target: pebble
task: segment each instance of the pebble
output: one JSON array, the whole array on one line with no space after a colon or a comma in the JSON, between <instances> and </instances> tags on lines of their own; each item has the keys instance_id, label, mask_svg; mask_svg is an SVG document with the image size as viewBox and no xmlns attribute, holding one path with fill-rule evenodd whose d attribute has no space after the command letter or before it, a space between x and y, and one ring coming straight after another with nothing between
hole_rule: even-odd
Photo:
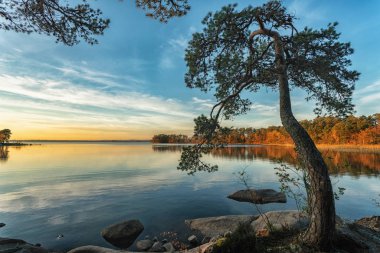
<instances>
[{"instance_id":1,"label":"pebble","mask_svg":"<svg viewBox=\"0 0 380 253\"><path fill-rule=\"evenodd\" d=\"M154 243L150 240L149 239L145 240L141 240L136 242L136 247L138 250L145 251L151 248L153 244Z\"/></svg>"},{"instance_id":2,"label":"pebble","mask_svg":"<svg viewBox=\"0 0 380 253\"><path fill-rule=\"evenodd\" d=\"M196 236L194 235L192 235L188 237L188 241L192 244L197 244L198 240Z\"/></svg>"},{"instance_id":3,"label":"pebble","mask_svg":"<svg viewBox=\"0 0 380 253\"><path fill-rule=\"evenodd\" d=\"M151 248L150 247L149 252L164 252L166 250L163 246L161 242L155 242Z\"/></svg>"}]
</instances>

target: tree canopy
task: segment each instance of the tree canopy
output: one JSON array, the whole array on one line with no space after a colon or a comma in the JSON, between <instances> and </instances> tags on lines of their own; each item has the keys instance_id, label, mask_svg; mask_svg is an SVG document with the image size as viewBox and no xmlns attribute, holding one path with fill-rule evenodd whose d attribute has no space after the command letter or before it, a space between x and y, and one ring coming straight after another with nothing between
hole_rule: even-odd
<instances>
[{"instance_id":1,"label":"tree canopy","mask_svg":"<svg viewBox=\"0 0 380 253\"><path fill-rule=\"evenodd\" d=\"M270 37L260 36L255 36L255 29L265 26L271 32L280 30L284 34L280 37L284 50L284 58L289 84L293 87L303 88L308 94L306 100L314 99L316 103L315 111L319 114L327 113L339 116L344 116L353 112L352 95L355 81L359 78L359 73L348 68L351 64L349 56L354 52L349 43L339 42L340 35L336 30L338 23L329 23L327 28L313 29L306 27L299 32L293 24L295 17L287 12L279 1L270 1L259 8L250 6L240 10L234 5L229 5L214 13L210 13L203 19L202 23L205 27L202 32L194 33L187 49L185 57L188 69L184 79L188 88L197 88L205 92L213 92L217 102L211 111L210 117L201 116L195 120L194 135L207 136L210 141L218 135L218 131L223 131L219 124L221 118L230 119L251 109L252 97L249 93L256 92L261 88L279 89L278 68L276 64L278 59L274 42Z\"/></svg>"},{"instance_id":2,"label":"tree canopy","mask_svg":"<svg viewBox=\"0 0 380 253\"><path fill-rule=\"evenodd\" d=\"M12 134L11 130L9 129L4 129L0 131L0 143L5 143L9 142L10 138Z\"/></svg>"},{"instance_id":3,"label":"tree canopy","mask_svg":"<svg viewBox=\"0 0 380 253\"><path fill-rule=\"evenodd\" d=\"M0 0L0 30L10 30L23 33L39 33L55 37L56 41L71 46L77 44L82 40L90 44L94 44L99 43L95 36L102 35L109 26L110 20L104 17L101 9L95 9L90 5L88 0L79 0L77 4L73 4L66 0ZM190 10L190 6L187 0L136 0L136 6L144 10L146 15L162 22L166 22L173 17L179 17L185 15Z\"/></svg>"}]
</instances>

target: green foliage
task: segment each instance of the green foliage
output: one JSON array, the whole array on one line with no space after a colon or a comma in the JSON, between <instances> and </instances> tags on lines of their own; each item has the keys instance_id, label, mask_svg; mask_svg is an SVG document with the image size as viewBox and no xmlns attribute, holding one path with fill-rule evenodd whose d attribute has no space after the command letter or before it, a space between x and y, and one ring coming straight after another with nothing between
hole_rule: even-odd
<instances>
[{"instance_id":1,"label":"green foliage","mask_svg":"<svg viewBox=\"0 0 380 253\"><path fill-rule=\"evenodd\" d=\"M314 30L307 28L298 33L293 24L293 16L286 13L286 10L279 1L270 1L260 7L247 7L241 10L237 10L236 5L229 5L214 13L209 13L202 22L206 26L201 33L195 33L187 48L185 57L188 68L185 78L186 85L191 88L198 88L204 92L213 91L216 98L220 102L219 106L223 108L223 115L227 118L244 113L250 109L251 101L243 97L244 92L255 92L261 87L278 88L275 50L270 38L263 36L258 36L252 39L251 34L262 25L283 32L282 39L290 84L305 90L309 93L308 99L312 98L317 101L316 108L320 113L324 108L327 112L342 115L352 112L351 96L355 81L359 78L358 72L347 70L351 63L348 57L354 52L349 43L339 43L340 34L336 30L336 22L324 29Z\"/></svg>"},{"instance_id":2,"label":"green foliage","mask_svg":"<svg viewBox=\"0 0 380 253\"><path fill-rule=\"evenodd\" d=\"M232 233L223 240L218 241L211 251L213 253L237 253L235 252L244 253L253 253L257 252L256 249L256 238L254 232L251 227L249 223L242 223L244 224L239 224L238 228Z\"/></svg>"},{"instance_id":3,"label":"green foliage","mask_svg":"<svg viewBox=\"0 0 380 253\"><path fill-rule=\"evenodd\" d=\"M0 131L0 143L8 143L12 134L11 130L9 129L4 129Z\"/></svg>"},{"instance_id":4,"label":"green foliage","mask_svg":"<svg viewBox=\"0 0 380 253\"><path fill-rule=\"evenodd\" d=\"M82 39L91 45L99 42L94 36L98 35L102 35L109 26L110 20L102 17L102 11L91 7L88 0L78 0L76 5L71 3L74 1L58 0L6 0L0 2L0 29L24 33L40 33L55 37L56 41L71 46L77 44ZM166 22L171 18L185 16L190 9L189 0L136 0L136 6L146 11L146 15L162 22Z\"/></svg>"},{"instance_id":5,"label":"green foliage","mask_svg":"<svg viewBox=\"0 0 380 253\"><path fill-rule=\"evenodd\" d=\"M212 149L214 149L214 145L204 145L198 144L193 146L183 147L179 164L177 167L178 170L186 171L189 175L193 175L195 173L199 171L209 172L214 172L218 170L218 166L203 162L201 159L203 155L203 154L207 154L211 152Z\"/></svg>"},{"instance_id":6,"label":"green foliage","mask_svg":"<svg viewBox=\"0 0 380 253\"><path fill-rule=\"evenodd\" d=\"M102 35L104 31L109 25L110 21L101 17L103 13L98 9L93 9L87 2L87 0L81 0L74 6L65 1L59 0L8 0L6 1L0 1L0 17L3 17L0 21L0 29L7 30L12 30L17 32L28 33L36 32L56 37L57 42L61 42L70 46L78 43L82 39L90 44L94 44L98 42L93 35Z\"/></svg>"},{"instance_id":7,"label":"green foliage","mask_svg":"<svg viewBox=\"0 0 380 253\"><path fill-rule=\"evenodd\" d=\"M151 17L158 20L162 22L166 22L170 19L174 17L180 17L186 15L190 9L190 5L188 4L188 0L136 0L136 6L146 11L146 16Z\"/></svg>"}]
</instances>

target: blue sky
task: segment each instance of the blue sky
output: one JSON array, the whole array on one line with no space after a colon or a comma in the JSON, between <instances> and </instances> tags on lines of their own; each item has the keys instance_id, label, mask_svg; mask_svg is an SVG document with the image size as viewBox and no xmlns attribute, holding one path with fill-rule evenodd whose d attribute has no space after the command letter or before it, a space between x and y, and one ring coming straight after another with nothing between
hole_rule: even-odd
<instances>
[{"instance_id":1,"label":"blue sky","mask_svg":"<svg viewBox=\"0 0 380 253\"><path fill-rule=\"evenodd\" d=\"M183 79L186 68L184 60L184 50L192 33L202 29L201 20L210 11L219 10L223 5L236 2L242 8L248 5L261 5L263 1L188 0L193 7L187 16L169 21L168 25L146 18L142 10L134 8L134 1L112 1L98 0L93 4L103 10L105 16L111 18L111 27L99 39L100 44L93 46L82 43L72 47L56 44L54 38L36 34L28 35L1 31L0 38L0 128L11 128L14 134L14 139L148 139L154 134L163 132L192 134L193 118L202 113L207 113L214 102L212 94L206 94L186 88ZM369 115L380 111L380 51L377 44L380 39L380 1L374 0L361 1L289 0L284 2L288 9L298 17L297 25L300 29L307 25L316 28L326 26L329 22L338 21L343 41L350 41L356 53L352 56L353 68L362 73L353 96L357 114ZM270 91L263 90L256 94L252 94L253 110L226 125L262 127L280 124L278 109L278 93ZM298 119L313 118L313 102L306 103L302 92L295 89L292 93L293 109Z\"/></svg>"}]
</instances>

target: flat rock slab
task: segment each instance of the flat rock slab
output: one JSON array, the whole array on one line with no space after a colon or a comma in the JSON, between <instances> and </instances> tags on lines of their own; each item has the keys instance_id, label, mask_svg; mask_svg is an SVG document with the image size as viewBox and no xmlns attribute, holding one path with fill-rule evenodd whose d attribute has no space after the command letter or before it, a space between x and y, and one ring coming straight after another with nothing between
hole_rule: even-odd
<instances>
[{"instance_id":1,"label":"flat rock slab","mask_svg":"<svg viewBox=\"0 0 380 253\"><path fill-rule=\"evenodd\" d=\"M377 232L380 232L380 216L374 216L370 217L365 217L358 220L353 224L357 225L362 226L373 230Z\"/></svg>"},{"instance_id":2,"label":"flat rock slab","mask_svg":"<svg viewBox=\"0 0 380 253\"><path fill-rule=\"evenodd\" d=\"M83 246L76 248L73 249L67 252L68 253L137 253L135 252L128 251L109 249L111 248L106 248L97 246L87 245L88 246Z\"/></svg>"},{"instance_id":3,"label":"flat rock slab","mask_svg":"<svg viewBox=\"0 0 380 253\"><path fill-rule=\"evenodd\" d=\"M252 222L251 225L254 231L257 233L263 230L272 230L268 226L268 222L272 228L276 230L280 230L281 231L286 229L295 230L303 229L307 227L309 223L309 220L306 215L302 213L297 210L290 210L288 211L274 211L268 212L264 214L257 219Z\"/></svg>"},{"instance_id":4,"label":"flat rock slab","mask_svg":"<svg viewBox=\"0 0 380 253\"><path fill-rule=\"evenodd\" d=\"M19 239L5 238L0 238L0 252L5 253L11 253L15 252L15 253L19 252L26 253L48 253L48 250L42 247L38 247L36 246Z\"/></svg>"},{"instance_id":5,"label":"flat rock slab","mask_svg":"<svg viewBox=\"0 0 380 253\"><path fill-rule=\"evenodd\" d=\"M380 253L380 233L370 228L365 227L361 225L353 224L347 224L341 227L337 231L337 238L335 243L338 248L343 249L350 253L363 253L361 252L370 253Z\"/></svg>"},{"instance_id":6,"label":"flat rock slab","mask_svg":"<svg viewBox=\"0 0 380 253\"><path fill-rule=\"evenodd\" d=\"M286 195L282 192L278 192L272 189L248 189L244 190L240 190L228 196L228 198L241 202L248 202L256 204L277 203L285 203L287 202Z\"/></svg>"},{"instance_id":7,"label":"flat rock slab","mask_svg":"<svg viewBox=\"0 0 380 253\"><path fill-rule=\"evenodd\" d=\"M187 220L185 222L191 229L200 231L204 236L212 237L220 235L225 235L223 234L229 231L234 232L241 223L250 223L257 218L257 216L247 215L230 215L228 216L210 217L206 218L202 218Z\"/></svg>"}]
</instances>

